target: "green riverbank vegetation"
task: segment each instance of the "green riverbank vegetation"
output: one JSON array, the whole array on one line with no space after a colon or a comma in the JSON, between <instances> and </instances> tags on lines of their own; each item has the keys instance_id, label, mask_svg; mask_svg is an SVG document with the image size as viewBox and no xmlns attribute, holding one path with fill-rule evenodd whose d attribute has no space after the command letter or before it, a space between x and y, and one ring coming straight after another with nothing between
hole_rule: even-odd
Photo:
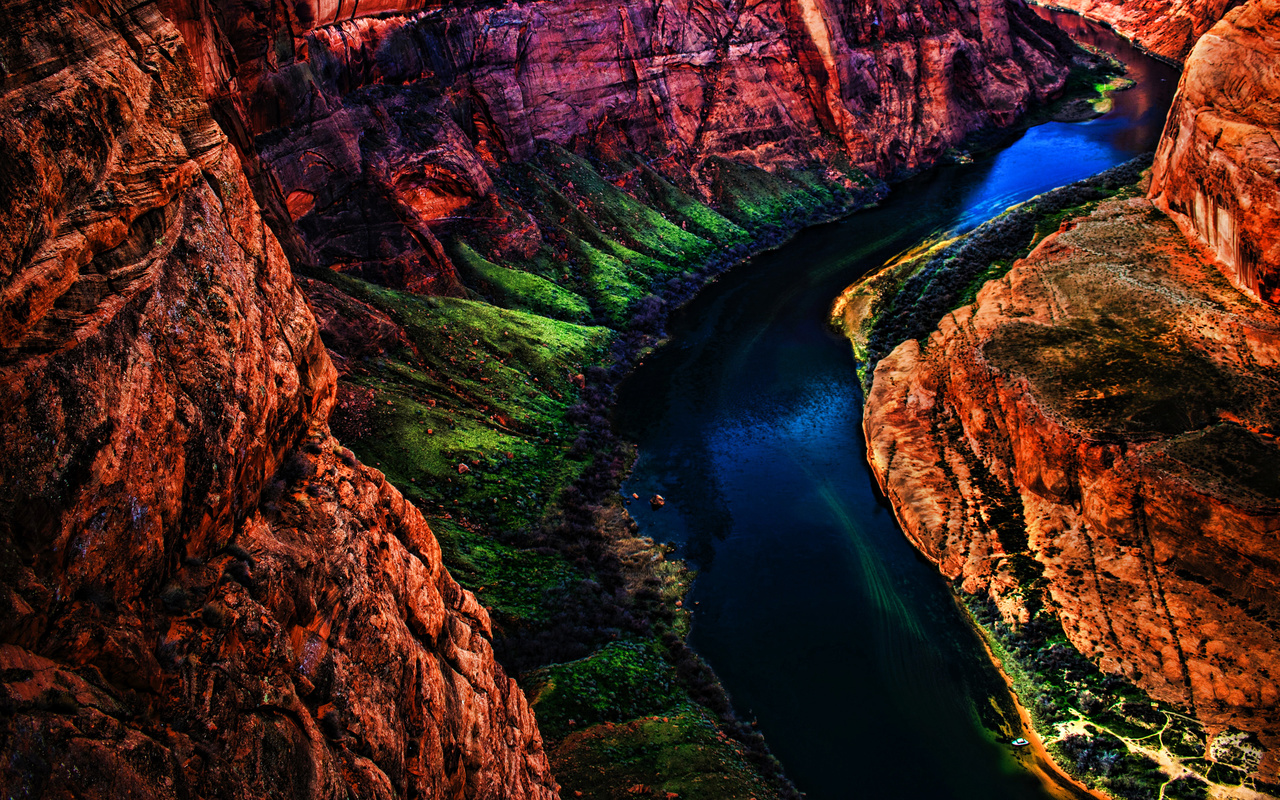
<instances>
[{"instance_id":1,"label":"green riverbank vegetation","mask_svg":"<svg viewBox=\"0 0 1280 800\"><path fill-rule=\"evenodd\" d=\"M1252 734L1229 729L1210 737L1202 725L1184 709L1152 699L1122 676L1104 673L1070 644L1056 617L1033 600L1029 605L1037 610L1029 621L1014 626L1005 621L989 597L956 592L979 627L1056 763L1076 780L1124 800L1174 800L1234 796L1240 789L1280 795L1280 787L1260 782L1248 775L1257 767L1262 751ZM1023 589L1034 594L1039 589L1031 584Z\"/></svg>"},{"instance_id":2,"label":"green riverbank vegetation","mask_svg":"<svg viewBox=\"0 0 1280 800\"><path fill-rule=\"evenodd\" d=\"M838 216L880 199L884 187L850 167L775 172L713 158L701 168L711 199L704 203L691 186L679 187L635 156L588 157L544 143L534 159L501 168L498 195L511 224L454 229L440 239L463 284L459 296L426 297L324 269L305 273L312 291L324 293L340 318L322 333L342 371L331 429L363 462L377 468L427 515L451 574L491 611L496 656L529 695L564 797L768 798L797 796L759 734L738 719L713 672L684 644L691 620L682 603L693 576L665 545L639 535L618 489L634 450L614 435L610 418L614 386L661 337L667 312L749 253L775 245L803 226Z\"/></svg>"},{"instance_id":3,"label":"green riverbank vegetation","mask_svg":"<svg viewBox=\"0 0 1280 800\"><path fill-rule=\"evenodd\" d=\"M832 322L851 341L863 390L869 388L875 365L901 342L911 339L925 340L949 311L973 302L985 282L1004 276L1017 260L1027 255L1041 240L1058 229L1064 220L1086 214L1102 200L1138 193L1137 181L1151 162L1151 156L1143 156L1078 182L1050 191L1015 206L963 236L949 234L919 244L889 261L883 268L846 289L833 303Z\"/></svg>"},{"instance_id":4,"label":"green riverbank vegetation","mask_svg":"<svg viewBox=\"0 0 1280 800\"><path fill-rule=\"evenodd\" d=\"M322 334L342 373L331 429L362 461L377 468L428 516L452 575L491 610L496 656L529 695L565 797L769 798L797 796L759 734L735 717L730 701L709 667L684 644L691 620L682 600L694 577L665 544L640 536L618 488L634 457L633 448L615 436L610 418L614 388L647 351L663 340L665 316L724 270L754 252L779 244L801 227L849 213L881 199L886 188L845 161L835 141L808 168L767 170L717 157L703 160L692 175L669 158L650 161L614 145L540 143L532 158L490 167L495 191L430 231L440 244L439 258L457 272L440 296L424 296L331 270L302 270L313 298L323 295L328 313Z\"/></svg>"}]
</instances>

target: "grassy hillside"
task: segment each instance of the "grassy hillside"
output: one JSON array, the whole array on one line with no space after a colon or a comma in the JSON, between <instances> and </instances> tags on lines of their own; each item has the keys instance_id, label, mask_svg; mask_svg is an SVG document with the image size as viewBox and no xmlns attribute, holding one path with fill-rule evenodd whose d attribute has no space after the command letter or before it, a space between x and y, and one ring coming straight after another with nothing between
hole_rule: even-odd
<instances>
[{"instance_id":1,"label":"grassy hillside","mask_svg":"<svg viewBox=\"0 0 1280 800\"><path fill-rule=\"evenodd\" d=\"M566 797L618 797L675 792L681 797L762 798L795 794L758 734L734 718L728 699L711 671L684 643L689 621L681 603L692 576L659 544L638 535L617 491L633 453L610 429L613 386L661 336L666 313L746 254L775 243L803 225L844 213L877 198L882 188L855 171L832 183L827 172L774 174L720 160L709 165L715 208L664 178L638 159L609 165L545 144L534 160L502 168L499 201L510 211L511 225L449 229L440 237L466 289L466 297L427 297L326 270L309 276L353 301L341 323L358 331L369 308L395 324L395 336L328 336L344 370L331 427L361 460L382 470L430 519L451 573L489 608L495 624L495 651L528 692ZM537 229L536 241L519 232Z\"/></svg>"}]
</instances>

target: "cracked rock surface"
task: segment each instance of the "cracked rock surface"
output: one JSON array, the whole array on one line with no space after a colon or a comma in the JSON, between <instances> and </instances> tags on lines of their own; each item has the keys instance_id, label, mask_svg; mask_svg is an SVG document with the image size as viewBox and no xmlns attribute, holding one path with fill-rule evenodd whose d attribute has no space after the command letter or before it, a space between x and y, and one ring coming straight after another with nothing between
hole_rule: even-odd
<instances>
[{"instance_id":1,"label":"cracked rock surface","mask_svg":"<svg viewBox=\"0 0 1280 800\"><path fill-rule=\"evenodd\" d=\"M987 283L974 304L948 314L927 341L907 340L877 365L865 419L870 461L908 536L924 554L967 591L989 593L1009 620L1026 619L1033 572L1046 606L1058 616L1072 644L1108 672L1123 674L1154 697L1184 705L1213 732L1231 727L1256 733L1265 752L1255 774L1273 783L1280 768L1280 486L1274 467L1280 456L1280 312L1239 293L1147 199L1112 200L1048 238L1004 277Z\"/></svg>"},{"instance_id":2,"label":"cracked rock surface","mask_svg":"<svg viewBox=\"0 0 1280 800\"><path fill-rule=\"evenodd\" d=\"M239 158L212 116L178 30L154 4L15 2L4 2L0 54L4 64L1 194L9 203L0 221L0 384L5 410L0 429L0 685L0 792L12 797L423 797L550 798L557 793L524 695L493 661L487 613L444 571L437 543L423 518L377 471L362 466L326 434L336 375L280 244L264 222Z\"/></svg>"}]
</instances>

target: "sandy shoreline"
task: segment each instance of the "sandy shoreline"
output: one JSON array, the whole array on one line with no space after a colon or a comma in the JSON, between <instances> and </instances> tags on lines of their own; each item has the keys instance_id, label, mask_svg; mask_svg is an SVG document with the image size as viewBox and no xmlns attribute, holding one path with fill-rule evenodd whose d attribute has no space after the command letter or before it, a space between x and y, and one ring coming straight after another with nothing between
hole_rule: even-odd
<instances>
[{"instance_id":1,"label":"sandy shoreline","mask_svg":"<svg viewBox=\"0 0 1280 800\"><path fill-rule=\"evenodd\" d=\"M968 623L979 637L988 657L1005 682L1011 699L1018 713L1023 729L1022 736L1029 740L1030 744L1018 750L1018 759L1026 769L1039 779L1049 795L1058 800L1113 800L1110 796L1102 792L1091 789L1065 772L1056 762L1048 751L1038 733L1027 710L1018 696L1013 679L1005 670L1002 663L991 647L985 632L957 597L955 603Z\"/></svg>"},{"instance_id":2,"label":"sandy shoreline","mask_svg":"<svg viewBox=\"0 0 1280 800\"><path fill-rule=\"evenodd\" d=\"M1038 778L1048 794L1056 800L1115 800L1107 794L1091 789L1068 774L1059 766L1048 751L1033 724L1029 713L1019 698L1012 678L1005 670L1003 664L991 647L987 635L958 597L953 594L953 601L964 619L979 639L991 663L1004 680L1010 699L1017 711L1023 729L1022 736L1031 743L1024 748L1020 748L1016 756L1023 768ZM900 527L904 530L898 507L890 500L889 505ZM876 476L879 490L887 497L881 476L873 470Z\"/></svg>"}]
</instances>

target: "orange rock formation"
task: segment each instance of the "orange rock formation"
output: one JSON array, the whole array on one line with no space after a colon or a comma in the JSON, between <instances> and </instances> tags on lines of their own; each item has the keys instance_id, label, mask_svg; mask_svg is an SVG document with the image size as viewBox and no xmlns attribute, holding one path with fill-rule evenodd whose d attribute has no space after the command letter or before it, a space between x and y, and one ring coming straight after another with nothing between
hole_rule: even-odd
<instances>
[{"instance_id":1,"label":"orange rock formation","mask_svg":"<svg viewBox=\"0 0 1280 800\"><path fill-rule=\"evenodd\" d=\"M525 696L492 660L487 612L444 571L438 546L421 515L375 471L358 464L325 433L336 375L280 246L261 218L238 157L211 116L179 33L151 3L105 13L97 4L5 3L2 195L11 202L0 221L4 321L0 325L0 441L0 706L3 710L0 789L6 796L149 797L554 797L556 791Z\"/></svg>"},{"instance_id":2,"label":"orange rock formation","mask_svg":"<svg viewBox=\"0 0 1280 800\"><path fill-rule=\"evenodd\" d=\"M1025 618L1025 589L1011 556L1031 556L1044 572L1047 600L1075 646L1110 672L1121 672L1156 697L1185 705L1213 730L1230 725L1259 733L1268 750L1259 772L1273 780L1280 768L1280 607L1275 603L1280 582L1280 490L1273 467L1280 459L1280 315L1241 296L1188 246L1177 229L1145 200L1111 201L1073 228L1050 237L1005 277L987 284L975 304L950 313L926 344L910 339L877 365L865 421L871 464L910 539L949 577L961 579L966 592L989 592L1009 619Z\"/></svg>"},{"instance_id":3,"label":"orange rock formation","mask_svg":"<svg viewBox=\"0 0 1280 800\"><path fill-rule=\"evenodd\" d=\"M865 421L871 464L912 542L968 591L989 593L1009 620L1026 619L1029 574L1043 575L1044 599L1076 647L1106 671L1123 674L1154 697L1184 705L1213 733L1233 728L1256 733L1263 751L1253 774L1272 783L1280 772L1280 560L1280 488L1275 467L1280 459L1280 333L1277 222L1277 42L1280 38L1280 3L1256 0L1229 12L1193 50L1156 159L1149 200L1111 201L1048 238L1004 278L986 284L975 304L950 313L926 342L907 341L877 365Z\"/></svg>"},{"instance_id":4,"label":"orange rock formation","mask_svg":"<svg viewBox=\"0 0 1280 800\"><path fill-rule=\"evenodd\" d=\"M1182 62L1201 36L1230 9L1240 5L1242 0L1129 0L1050 0L1038 4L1049 7L1072 11L1107 24L1123 36L1133 41L1154 54L1172 61Z\"/></svg>"},{"instance_id":5,"label":"orange rock formation","mask_svg":"<svg viewBox=\"0 0 1280 800\"><path fill-rule=\"evenodd\" d=\"M1201 244L1221 262L1227 275L1238 288L1269 303L1280 304L1280 2L1261 0L1236 9L1204 36L1192 51L1155 162L1152 194L1156 203L1173 217L1185 234Z\"/></svg>"},{"instance_id":6,"label":"orange rock formation","mask_svg":"<svg viewBox=\"0 0 1280 800\"><path fill-rule=\"evenodd\" d=\"M857 6L824 0L770 0L755 4L700 0L693 5L568 3L490 6L377 16L387 4L364 4L334 20L333 4L269 4L270 13L252 14L231 1L176 9L223 127L240 132L246 150L259 149L268 168L270 192L254 187L264 205L286 209L321 264L391 285L440 294L459 293L459 277L441 245L458 225L490 229L523 255L544 233L493 179L498 166L532 157L542 139L629 169L640 160L676 185L709 201L716 198L716 156L767 169L853 164L881 177L931 163L975 130L1004 125L1062 89L1073 47L1056 31L1019 3L997 0L913 3L885 0Z\"/></svg>"}]
</instances>

